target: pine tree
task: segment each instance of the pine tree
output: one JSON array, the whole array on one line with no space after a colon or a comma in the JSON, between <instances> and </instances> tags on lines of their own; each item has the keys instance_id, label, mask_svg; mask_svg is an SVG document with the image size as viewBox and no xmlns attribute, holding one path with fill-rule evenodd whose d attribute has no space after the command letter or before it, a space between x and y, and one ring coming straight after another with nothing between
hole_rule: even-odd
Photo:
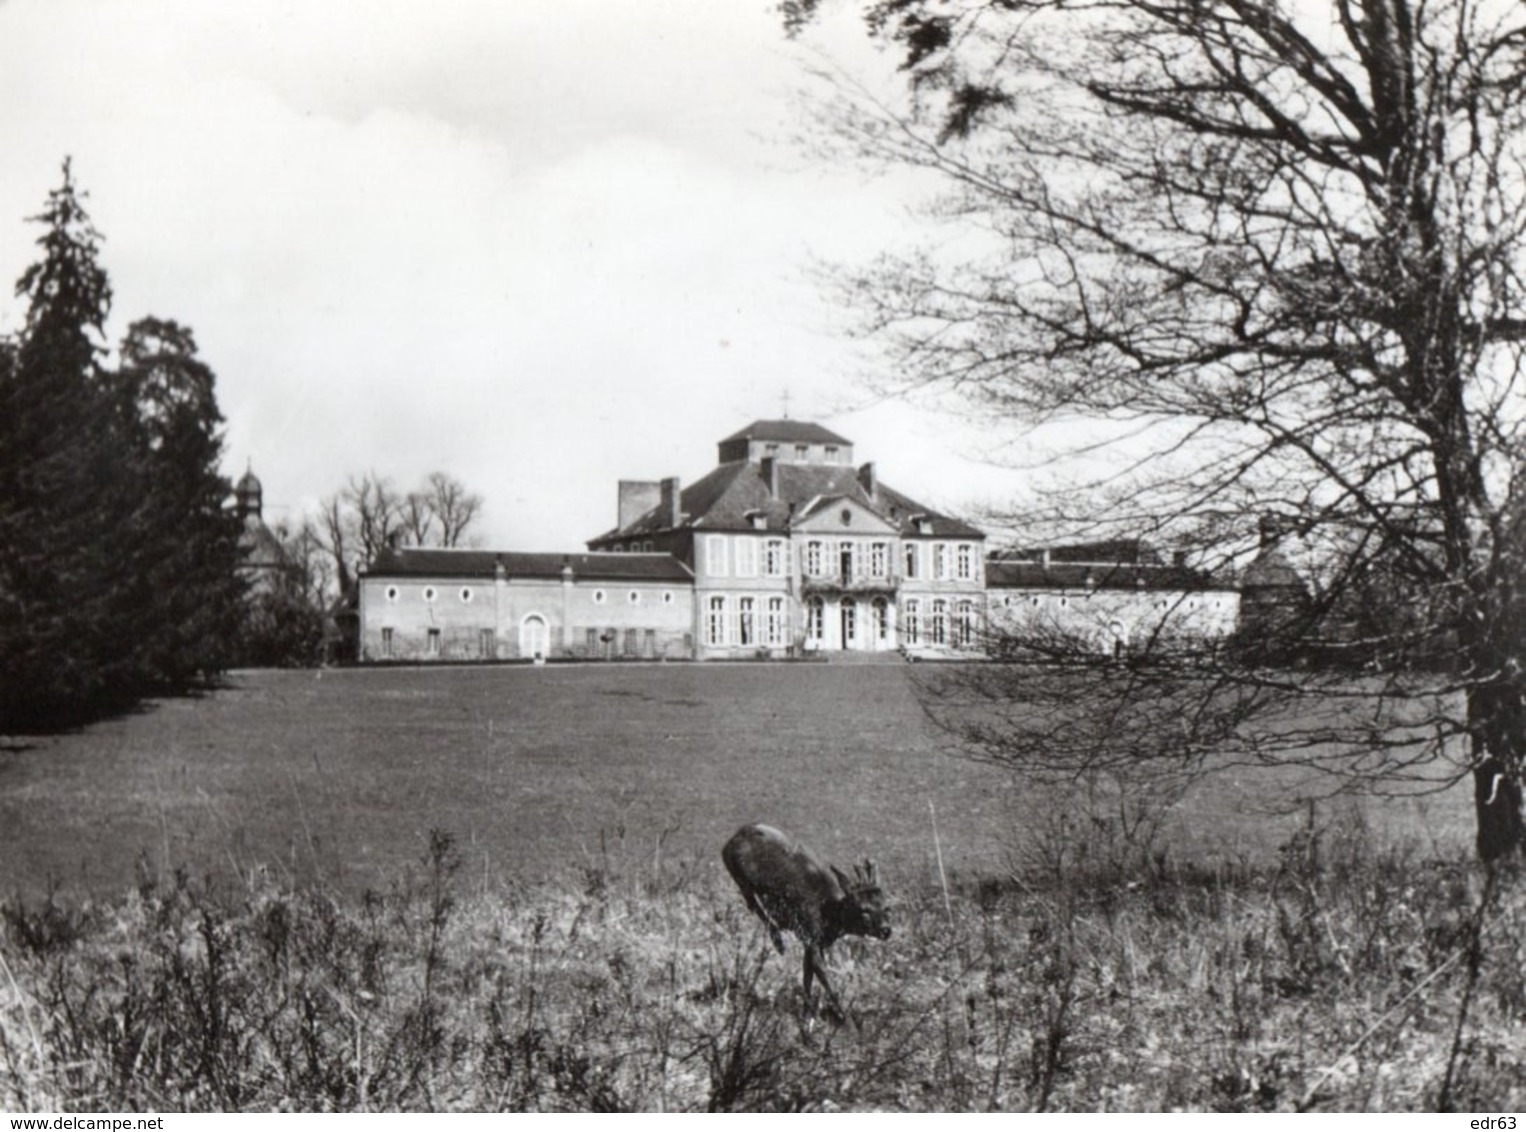
<instances>
[{"instance_id":1,"label":"pine tree","mask_svg":"<svg viewBox=\"0 0 1526 1132\"><path fill-rule=\"evenodd\" d=\"M111 642L120 570L112 555L120 528L115 485L126 460L100 364L100 337L112 296L108 277L97 261L99 237L86 214L66 160L62 185L50 193L45 210L33 220L44 225L43 257L20 277L15 293L29 302L25 324L0 375L0 727L53 720L81 705L110 698L124 674Z\"/></svg>"},{"instance_id":2,"label":"pine tree","mask_svg":"<svg viewBox=\"0 0 1526 1132\"><path fill-rule=\"evenodd\" d=\"M146 317L131 325L121 347L117 385L140 490L133 517L135 544L131 607L138 617L131 634L138 676L148 687L180 689L222 669L231 656L241 614L243 587L237 576L239 523L225 504L232 487L219 471L222 443L213 371L199 358L191 330L171 321Z\"/></svg>"}]
</instances>

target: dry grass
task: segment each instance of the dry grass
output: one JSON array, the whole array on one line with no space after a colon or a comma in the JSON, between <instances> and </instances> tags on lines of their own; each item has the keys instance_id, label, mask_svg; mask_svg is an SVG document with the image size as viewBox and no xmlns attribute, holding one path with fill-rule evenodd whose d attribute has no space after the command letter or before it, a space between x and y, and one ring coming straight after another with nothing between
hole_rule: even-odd
<instances>
[{"instance_id":1,"label":"dry grass","mask_svg":"<svg viewBox=\"0 0 1526 1132\"><path fill-rule=\"evenodd\" d=\"M599 862L560 882L480 891L450 838L432 834L421 861L384 894L349 903L259 880L219 899L188 879L71 909L47 901L6 907L0 1009L0 1106L12 1109L470 1109L474 1110L941 1109L1518 1110L1526 1100L1526 994L1522 982L1526 898L1512 885L1481 914L1483 883L1471 868L1377 853L1360 835L1315 828L1287 843L1278 865L1255 871L1164 871L1127 879L1096 860L1056 858L1036 842L1031 869L942 895L934 886L904 895L891 942L841 944L830 958L858 1027L834 1027L801 1012L796 949L781 960L706 863L650 855L612 838Z\"/></svg>"}]
</instances>

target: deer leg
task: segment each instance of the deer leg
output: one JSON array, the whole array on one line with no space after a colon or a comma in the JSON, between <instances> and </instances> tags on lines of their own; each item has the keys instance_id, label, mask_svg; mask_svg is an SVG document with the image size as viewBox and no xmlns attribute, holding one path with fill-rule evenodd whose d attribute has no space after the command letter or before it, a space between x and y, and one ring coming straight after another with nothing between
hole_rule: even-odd
<instances>
[{"instance_id":1,"label":"deer leg","mask_svg":"<svg viewBox=\"0 0 1526 1132\"><path fill-rule=\"evenodd\" d=\"M836 1022L851 1021L851 1017L843 1007L828 978L820 949L813 945L807 947L804 964L804 989L807 1008L814 1009L811 989L813 977L819 981L824 990L829 1012Z\"/></svg>"},{"instance_id":2,"label":"deer leg","mask_svg":"<svg viewBox=\"0 0 1526 1132\"><path fill-rule=\"evenodd\" d=\"M784 954L785 948L780 929L776 923L755 895L749 892L744 892L744 898L747 905L758 917L763 923L767 929L772 943L778 953Z\"/></svg>"}]
</instances>

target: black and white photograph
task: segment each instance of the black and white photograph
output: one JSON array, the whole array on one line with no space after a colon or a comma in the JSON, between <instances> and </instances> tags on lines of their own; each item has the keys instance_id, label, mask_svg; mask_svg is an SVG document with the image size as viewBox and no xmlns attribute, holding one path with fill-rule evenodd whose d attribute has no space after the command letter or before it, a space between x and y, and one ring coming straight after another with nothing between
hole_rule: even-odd
<instances>
[{"instance_id":1,"label":"black and white photograph","mask_svg":"<svg viewBox=\"0 0 1526 1132\"><path fill-rule=\"evenodd\" d=\"M1485 1113L1504 1132L1526 1105L1526 14L1520 0L246 0L0 0L0 909L0 1111L106 1117L148 1130L181 1113Z\"/></svg>"}]
</instances>

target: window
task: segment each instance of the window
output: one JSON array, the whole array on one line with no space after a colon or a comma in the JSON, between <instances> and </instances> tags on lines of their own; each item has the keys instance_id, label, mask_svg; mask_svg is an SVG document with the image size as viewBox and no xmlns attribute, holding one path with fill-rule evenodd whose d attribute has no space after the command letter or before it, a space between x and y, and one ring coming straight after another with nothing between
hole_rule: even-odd
<instances>
[{"instance_id":1,"label":"window","mask_svg":"<svg viewBox=\"0 0 1526 1132\"><path fill-rule=\"evenodd\" d=\"M390 658L393 656L394 638L394 630L389 627L384 627L381 632L381 654L383 658Z\"/></svg>"},{"instance_id":2,"label":"window","mask_svg":"<svg viewBox=\"0 0 1526 1132\"><path fill-rule=\"evenodd\" d=\"M919 545L913 542L907 542L904 546L904 576L909 579L916 579L919 575Z\"/></svg>"},{"instance_id":3,"label":"window","mask_svg":"<svg viewBox=\"0 0 1526 1132\"><path fill-rule=\"evenodd\" d=\"M889 635L889 624L888 603L884 597L876 597L872 604L873 631L875 639L882 641L887 640Z\"/></svg>"},{"instance_id":4,"label":"window","mask_svg":"<svg viewBox=\"0 0 1526 1132\"><path fill-rule=\"evenodd\" d=\"M808 576L820 576L823 572L823 544L819 541L813 540L806 543L804 550L804 573Z\"/></svg>"},{"instance_id":5,"label":"window","mask_svg":"<svg viewBox=\"0 0 1526 1132\"><path fill-rule=\"evenodd\" d=\"M802 444L795 444L794 451L796 460L803 461L807 459L809 451L808 445Z\"/></svg>"},{"instance_id":6,"label":"window","mask_svg":"<svg viewBox=\"0 0 1526 1132\"><path fill-rule=\"evenodd\" d=\"M749 537L741 537L734 540L735 574L739 577L755 577L757 573L757 541Z\"/></svg>"},{"instance_id":7,"label":"window","mask_svg":"<svg viewBox=\"0 0 1526 1132\"><path fill-rule=\"evenodd\" d=\"M663 605L671 605L675 601L673 591L664 591L662 598Z\"/></svg>"},{"instance_id":8,"label":"window","mask_svg":"<svg viewBox=\"0 0 1526 1132\"><path fill-rule=\"evenodd\" d=\"M766 443L764 449L765 457L771 458L776 457L781 446L777 443Z\"/></svg>"},{"instance_id":9,"label":"window","mask_svg":"<svg viewBox=\"0 0 1526 1132\"><path fill-rule=\"evenodd\" d=\"M387 586L385 593L385 597L388 602L396 602L399 597L399 589L395 586Z\"/></svg>"},{"instance_id":10,"label":"window","mask_svg":"<svg viewBox=\"0 0 1526 1132\"><path fill-rule=\"evenodd\" d=\"M770 646L783 646L786 642L785 602L783 597L776 596L767 598L765 629L765 643Z\"/></svg>"},{"instance_id":11,"label":"window","mask_svg":"<svg viewBox=\"0 0 1526 1132\"><path fill-rule=\"evenodd\" d=\"M646 540L642 545L643 552L650 553L654 551L654 543L650 540Z\"/></svg>"},{"instance_id":12,"label":"window","mask_svg":"<svg viewBox=\"0 0 1526 1132\"><path fill-rule=\"evenodd\" d=\"M590 657L598 656L600 649L599 632L597 628L586 628L585 635L585 641L586 655Z\"/></svg>"},{"instance_id":13,"label":"window","mask_svg":"<svg viewBox=\"0 0 1526 1132\"><path fill-rule=\"evenodd\" d=\"M839 462L839 448L835 445L825 445L825 458L828 463L835 463Z\"/></svg>"},{"instance_id":14,"label":"window","mask_svg":"<svg viewBox=\"0 0 1526 1132\"><path fill-rule=\"evenodd\" d=\"M851 583L855 573L855 544L850 541L844 541L839 544L839 566L841 579L844 584Z\"/></svg>"},{"instance_id":15,"label":"window","mask_svg":"<svg viewBox=\"0 0 1526 1132\"><path fill-rule=\"evenodd\" d=\"M426 603L432 603L436 600L437 594L437 590L432 585L424 588L422 597Z\"/></svg>"},{"instance_id":16,"label":"window","mask_svg":"<svg viewBox=\"0 0 1526 1132\"><path fill-rule=\"evenodd\" d=\"M706 644L713 646L724 646L727 642L727 600L725 595L713 595L708 598L706 626Z\"/></svg>"},{"instance_id":17,"label":"window","mask_svg":"<svg viewBox=\"0 0 1526 1132\"><path fill-rule=\"evenodd\" d=\"M496 656L496 643L494 631L487 628L479 629L479 653L482 658L490 659Z\"/></svg>"},{"instance_id":18,"label":"window","mask_svg":"<svg viewBox=\"0 0 1526 1132\"><path fill-rule=\"evenodd\" d=\"M743 596L738 599L737 630L736 644L746 647L756 644L755 627L755 598L751 596Z\"/></svg>"},{"instance_id":19,"label":"window","mask_svg":"<svg viewBox=\"0 0 1526 1132\"><path fill-rule=\"evenodd\" d=\"M639 591L632 590L628 593L627 598L628 604L633 605L639 604L641 599L641 595Z\"/></svg>"},{"instance_id":20,"label":"window","mask_svg":"<svg viewBox=\"0 0 1526 1132\"><path fill-rule=\"evenodd\" d=\"M943 580L948 578L948 564L947 545L943 543L933 543L932 548L932 578Z\"/></svg>"},{"instance_id":21,"label":"window","mask_svg":"<svg viewBox=\"0 0 1526 1132\"><path fill-rule=\"evenodd\" d=\"M785 542L780 539L768 539L764 547L764 573L770 577L782 577L785 573Z\"/></svg>"},{"instance_id":22,"label":"window","mask_svg":"<svg viewBox=\"0 0 1526 1132\"><path fill-rule=\"evenodd\" d=\"M956 565L957 577L962 580L973 580L975 576L974 567L974 547L970 544L962 543L957 546L956 552L957 558Z\"/></svg>"},{"instance_id":23,"label":"window","mask_svg":"<svg viewBox=\"0 0 1526 1132\"><path fill-rule=\"evenodd\" d=\"M462 603L470 603L473 599L473 590L469 587L462 587L459 593L459 598Z\"/></svg>"},{"instance_id":24,"label":"window","mask_svg":"<svg viewBox=\"0 0 1526 1132\"><path fill-rule=\"evenodd\" d=\"M948 616L947 601L940 599L935 599L932 604L932 614L930 628L930 641L935 645L945 645L948 641Z\"/></svg>"},{"instance_id":25,"label":"window","mask_svg":"<svg viewBox=\"0 0 1526 1132\"><path fill-rule=\"evenodd\" d=\"M439 657L441 649L441 631L437 628L429 628L427 631L427 637L426 654L431 657Z\"/></svg>"},{"instance_id":26,"label":"window","mask_svg":"<svg viewBox=\"0 0 1526 1132\"><path fill-rule=\"evenodd\" d=\"M975 639L975 613L974 604L969 601L960 601L956 607L954 630L954 643L957 647L966 648L973 646Z\"/></svg>"},{"instance_id":27,"label":"window","mask_svg":"<svg viewBox=\"0 0 1526 1132\"><path fill-rule=\"evenodd\" d=\"M851 598L844 597L840 604L841 638L842 647L847 648L857 640L857 603Z\"/></svg>"},{"instance_id":28,"label":"window","mask_svg":"<svg viewBox=\"0 0 1526 1132\"><path fill-rule=\"evenodd\" d=\"M607 596L605 590L598 589L593 592L592 599L595 604L604 604Z\"/></svg>"},{"instance_id":29,"label":"window","mask_svg":"<svg viewBox=\"0 0 1526 1132\"><path fill-rule=\"evenodd\" d=\"M870 575L876 578L885 578L888 573L889 549L887 544L883 542L873 542L870 548L870 554L869 571Z\"/></svg>"},{"instance_id":30,"label":"window","mask_svg":"<svg viewBox=\"0 0 1526 1132\"><path fill-rule=\"evenodd\" d=\"M902 615L901 634L903 643L909 645L916 645L920 643L921 621L920 601L916 599L908 599L903 606Z\"/></svg>"},{"instance_id":31,"label":"window","mask_svg":"<svg viewBox=\"0 0 1526 1132\"><path fill-rule=\"evenodd\" d=\"M725 576L727 572L726 537L718 535L711 535L706 538L706 561L705 568L708 573L715 576Z\"/></svg>"},{"instance_id":32,"label":"window","mask_svg":"<svg viewBox=\"0 0 1526 1132\"><path fill-rule=\"evenodd\" d=\"M806 634L808 639L819 643L824 637L824 600L819 597L813 597L808 600L806 607Z\"/></svg>"},{"instance_id":33,"label":"window","mask_svg":"<svg viewBox=\"0 0 1526 1132\"><path fill-rule=\"evenodd\" d=\"M624 636L624 656L633 657L639 655L640 630L636 628L626 628Z\"/></svg>"}]
</instances>

